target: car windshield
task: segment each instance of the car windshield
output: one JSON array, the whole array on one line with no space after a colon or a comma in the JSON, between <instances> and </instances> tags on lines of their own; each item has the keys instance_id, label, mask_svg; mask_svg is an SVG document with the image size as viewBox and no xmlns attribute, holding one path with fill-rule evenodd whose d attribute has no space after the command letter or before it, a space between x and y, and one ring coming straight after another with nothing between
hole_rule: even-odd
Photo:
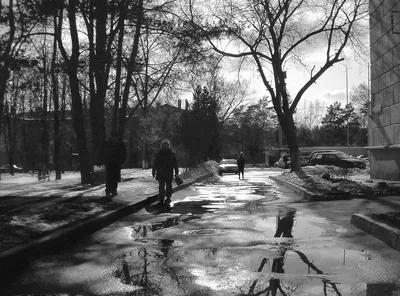
<instances>
[{"instance_id":1,"label":"car windshield","mask_svg":"<svg viewBox=\"0 0 400 296\"><path fill-rule=\"evenodd\" d=\"M227 160L223 160L219 163L222 164L237 164L237 161L233 159L225 159Z\"/></svg>"}]
</instances>

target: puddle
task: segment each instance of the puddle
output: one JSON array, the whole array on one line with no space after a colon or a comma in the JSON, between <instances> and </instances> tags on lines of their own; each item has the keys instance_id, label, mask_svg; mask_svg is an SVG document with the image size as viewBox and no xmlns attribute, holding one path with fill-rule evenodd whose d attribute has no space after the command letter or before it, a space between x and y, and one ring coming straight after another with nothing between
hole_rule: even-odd
<instances>
[{"instance_id":1,"label":"puddle","mask_svg":"<svg viewBox=\"0 0 400 296\"><path fill-rule=\"evenodd\" d=\"M155 222L151 224L138 224L133 226L125 227L125 229L128 229L131 238L138 241L148 241L148 239L153 239L153 233L159 230L177 226L195 219L200 219L201 217L197 215L187 214L176 216L171 217Z\"/></svg>"},{"instance_id":2,"label":"puddle","mask_svg":"<svg viewBox=\"0 0 400 296\"><path fill-rule=\"evenodd\" d=\"M327 247L301 247L300 240L313 240L326 235L327 229L331 228L327 220L283 206L268 208L263 189L256 190L248 185L232 199L229 192L191 197L174 204L172 211L183 215L168 218L134 230L140 233L145 227L153 233L162 229L177 227L165 233L170 239L155 239L127 254L121 260L116 275L124 284L139 287L143 293L138 295L223 295L301 295L307 296L318 295L362 295L375 296L380 286L364 283L362 270L375 260L368 251ZM395 291L396 287L388 285L380 288ZM346 232L345 228L336 228L335 232ZM268 211L278 213L278 216L268 215ZM214 185L213 192L217 192L221 189ZM178 238L185 243L180 243L172 238ZM190 225L193 219L201 219ZM257 244L249 243L256 238ZM270 186L266 186L268 192Z\"/></svg>"},{"instance_id":3,"label":"puddle","mask_svg":"<svg viewBox=\"0 0 400 296\"><path fill-rule=\"evenodd\" d=\"M174 242L170 240L160 240L157 246L146 248L139 248L122 257L114 275L123 283L139 287L151 295L159 295L150 293L150 289L158 288L161 295L172 295L171 291L175 291L176 295L193 295L189 290L185 290L187 284L192 283L191 289L198 291L211 291L215 292L205 295L219 295L219 291L227 293L222 295L250 295L266 295L267 291L273 292L282 289L284 293L276 295L323 295L324 289L331 292L327 295L368 295L375 296L392 294L369 294L371 290L378 291L378 287L387 291L396 291L396 286L389 284L368 284L363 282L357 265L366 260L364 252L337 248L315 249L289 249L282 247L277 250L250 248L218 248L183 250L173 248ZM187 231L196 234L205 235L216 234L213 229ZM263 288L266 293L261 294Z\"/></svg>"},{"instance_id":4,"label":"puddle","mask_svg":"<svg viewBox=\"0 0 400 296\"><path fill-rule=\"evenodd\" d=\"M187 230L182 232L183 235L220 235L227 234L228 232L227 230L221 229L197 229L195 230Z\"/></svg>"},{"instance_id":5,"label":"puddle","mask_svg":"<svg viewBox=\"0 0 400 296\"><path fill-rule=\"evenodd\" d=\"M124 284L137 287L143 293L138 295L197 295L221 295L256 295L298 295L310 296L325 295L324 291L329 291L326 295L362 295L375 296L384 294L376 294L380 287L395 292L396 286L382 286L363 283L362 268L375 260L367 250L351 250L339 248L301 248L295 240L308 238L313 239L323 235L325 231L323 226L328 222L324 219L308 215L295 209L282 207L277 209L279 216L258 216L253 221L248 219L240 220L235 211L220 217L192 215L174 216L147 226L152 232L171 227L178 227L176 235L193 236L191 242L204 236L214 236L204 240L215 240L220 241L235 236L235 230L242 237L246 237L246 232L240 233L250 223L256 231L261 232L265 242L253 246L224 244L223 247L204 247L195 243L191 248L183 248L183 244L178 243L172 239L155 239L123 256L115 273L116 277ZM202 217L200 224L208 225L208 219L219 226L220 221L238 220L240 224L233 223L229 229L209 228L185 229L183 224ZM219 206L228 203L218 203L210 199L208 206ZM195 201L186 202L194 207ZM204 203L196 206L206 207ZM346 230L338 228L338 232ZM231 215L233 219L227 219Z\"/></svg>"}]
</instances>

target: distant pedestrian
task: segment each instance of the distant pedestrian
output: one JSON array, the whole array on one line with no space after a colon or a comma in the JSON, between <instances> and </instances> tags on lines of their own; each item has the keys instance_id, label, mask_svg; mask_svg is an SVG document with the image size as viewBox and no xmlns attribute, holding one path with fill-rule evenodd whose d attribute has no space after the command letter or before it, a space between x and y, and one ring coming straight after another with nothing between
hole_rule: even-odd
<instances>
[{"instance_id":1,"label":"distant pedestrian","mask_svg":"<svg viewBox=\"0 0 400 296\"><path fill-rule=\"evenodd\" d=\"M242 174L242 178L244 179L244 174L245 160L244 153L242 152L240 152L240 154L237 160L238 170L239 178L240 180L240 174Z\"/></svg>"},{"instance_id":2,"label":"distant pedestrian","mask_svg":"<svg viewBox=\"0 0 400 296\"><path fill-rule=\"evenodd\" d=\"M158 196L159 206L163 205L167 210L170 206L172 193L172 183L174 176L178 177L179 172L177 159L175 153L171 149L169 140L165 139L161 143L161 148L157 154L154 161L152 170L152 174L155 179L159 181L159 192Z\"/></svg>"},{"instance_id":3,"label":"distant pedestrian","mask_svg":"<svg viewBox=\"0 0 400 296\"><path fill-rule=\"evenodd\" d=\"M288 163L289 159L287 155L288 154L284 154L282 158L284 163L284 168L287 169L288 167Z\"/></svg>"},{"instance_id":4,"label":"distant pedestrian","mask_svg":"<svg viewBox=\"0 0 400 296\"><path fill-rule=\"evenodd\" d=\"M106 197L112 197L117 195L118 182L122 181L121 180L121 166L124 162L126 157L127 152L126 147L121 138L119 137L117 132L112 132L111 137L105 144L104 151L106 171L106 190L105 188Z\"/></svg>"}]
</instances>

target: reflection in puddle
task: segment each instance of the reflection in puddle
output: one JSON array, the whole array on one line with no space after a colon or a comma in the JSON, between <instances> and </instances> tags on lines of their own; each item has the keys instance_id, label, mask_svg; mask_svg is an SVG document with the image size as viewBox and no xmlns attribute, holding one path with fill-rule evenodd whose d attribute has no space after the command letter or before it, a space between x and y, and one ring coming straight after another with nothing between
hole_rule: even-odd
<instances>
[{"instance_id":1,"label":"reflection in puddle","mask_svg":"<svg viewBox=\"0 0 400 296\"><path fill-rule=\"evenodd\" d=\"M310 219L306 216L298 215L296 209L282 209L276 217L265 216L264 220L255 219L255 229L266 234L268 238L265 244L252 247L238 246L218 248L195 248L187 249L176 245L176 240L160 239L146 240L150 234L165 228L178 227L194 219L200 219L202 213L209 213L206 208L218 207L228 203L224 201L218 202L215 197L208 200L194 200L174 204L174 213L195 213L195 215L186 214L167 218L149 225L138 225L132 228L132 236L136 239L141 238L146 244L133 250L122 257L115 275L125 284L138 288L130 295L221 295L257 295L329 295L333 296L356 295L370 296L387 295L397 289L395 285L373 284L365 284L360 277L358 267L361 262L373 260L368 251L361 251L332 248L299 249L295 241L301 237L314 238L324 233L320 227L313 226L313 222L326 223L315 218ZM189 229L185 227L178 233L188 236L214 236L230 234L230 230L214 228ZM387 294L377 294L377 291L387 291ZM233 214L238 212L231 208ZM252 200L253 205L257 202ZM228 221L229 217L223 218Z\"/></svg>"},{"instance_id":2,"label":"reflection in puddle","mask_svg":"<svg viewBox=\"0 0 400 296\"><path fill-rule=\"evenodd\" d=\"M182 232L182 234L187 235L216 235L227 234L228 232L227 230L221 229L197 229L193 230L187 230Z\"/></svg>"}]
</instances>

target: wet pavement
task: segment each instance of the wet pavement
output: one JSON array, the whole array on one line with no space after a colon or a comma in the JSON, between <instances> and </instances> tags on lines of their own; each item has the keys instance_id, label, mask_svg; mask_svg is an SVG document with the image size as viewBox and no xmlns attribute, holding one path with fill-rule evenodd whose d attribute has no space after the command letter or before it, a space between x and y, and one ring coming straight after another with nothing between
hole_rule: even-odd
<instances>
[{"instance_id":1,"label":"wet pavement","mask_svg":"<svg viewBox=\"0 0 400 296\"><path fill-rule=\"evenodd\" d=\"M0 286L0 295L328 295L364 295L369 296L400 295L399 288L400 262L399 253L375 238L364 233L349 223L352 212L385 210L384 206L360 199L343 201L308 203L299 196L279 186L267 176L281 172L259 169L254 169L246 172L246 179L239 181L237 175L227 175L215 177L174 194L171 211L165 212L153 205L118 222L86 238L67 246L56 254L48 255L34 261Z\"/></svg>"}]
</instances>

